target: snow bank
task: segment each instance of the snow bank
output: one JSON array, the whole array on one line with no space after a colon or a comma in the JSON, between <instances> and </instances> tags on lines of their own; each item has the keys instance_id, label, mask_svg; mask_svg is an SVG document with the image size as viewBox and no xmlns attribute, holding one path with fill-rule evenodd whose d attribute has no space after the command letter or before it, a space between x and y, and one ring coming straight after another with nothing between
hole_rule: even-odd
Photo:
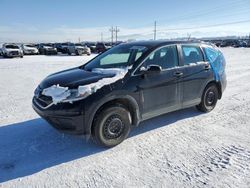
<instances>
[{"instance_id":1,"label":"snow bank","mask_svg":"<svg viewBox=\"0 0 250 188\"><path fill-rule=\"evenodd\" d=\"M62 87L58 85L54 85L50 87L43 90L42 94L46 96L52 97L53 103L56 104L62 102L71 102L84 99L85 98L94 93L99 89L106 85L108 85L117 81L121 79L125 76L128 71L128 68L123 68L125 69L119 68L110 68L108 69L96 68L91 71L93 72L101 74L114 74L114 76L110 78L104 78L96 82L87 85L79 86L77 92L77 96L69 98L71 95L71 91L67 88L69 87Z\"/></svg>"}]
</instances>

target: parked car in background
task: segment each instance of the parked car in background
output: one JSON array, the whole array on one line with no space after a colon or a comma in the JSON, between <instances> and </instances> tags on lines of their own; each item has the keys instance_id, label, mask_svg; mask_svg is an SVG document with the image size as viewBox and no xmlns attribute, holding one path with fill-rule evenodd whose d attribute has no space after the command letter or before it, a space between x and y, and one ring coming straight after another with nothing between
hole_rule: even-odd
<instances>
[{"instance_id":1,"label":"parked car in background","mask_svg":"<svg viewBox=\"0 0 250 188\"><path fill-rule=\"evenodd\" d=\"M54 47L58 50L56 51L64 54L68 53L67 49L69 44L69 42L65 42L67 43L58 43L54 44Z\"/></svg>"},{"instance_id":2,"label":"parked car in background","mask_svg":"<svg viewBox=\"0 0 250 188\"><path fill-rule=\"evenodd\" d=\"M231 39L225 39L227 40L223 40L220 46L221 47L232 47L237 44L237 40Z\"/></svg>"},{"instance_id":3,"label":"parked car in background","mask_svg":"<svg viewBox=\"0 0 250 188\"><path fill-rule=\"evenodd\" d=\"M45 55L55 55L57 54L57 50L52 44L48 43L40 43L42 44L38 44L38 49L40 54Z\"/></svg>"},{"instance_id":4,"label":"parked car in background","mask_svg":"<svg viewBox=\"0 0 250 188\"><path fill-rule=\"evenodd\" d=\"M85 45L90 48L91 52L91 53L95 53L96 51L96 43L94 42L86 42Z\"/></svg>"},{"instance_id":5,"label":"parked car in background","mask_svg":"<svg viewBox=\"0 0 250 188\"><path fill-rule=\"evenodd\" d=\"M109 45L102 42L98 42L96 45L96 52L98 53L102 53L111 48L111 46L109 46Z\"/></svg>"},{"instance_id":6,"label":"parked car in background","mask_svg":"<svg viewBox=\"0 0 250 188\"><path fill-rule=\"evenodd\" d=\"M250 39L248 39L247 42L247 47L250 47Z\"/></svg>"},{"instance_id":7,"label":"parked car in background","mask_svg":"<svg viewBox=\"0 0 250 188\"><path fill-rule=\"evenodd\" d=\"M23 52L21 48L16 44L12 43L6 43L4 44L3 44L2 48L2 52L3 56L7 58L10 57L19 57L23 58Z\"/></svg>"},{"instance_id":8,"label":"parked car in background","mask_svg":"<svg viewBox=\"0 0 250 188\"><path fill-rule=\"evenodd\" d=\"M21 47L22 50L24 55L38 55L39 53L38 49L37 48L34 44L22 44Z\"/></svg>"},{"instance_id":9,"label":"parked car in background","mask_svg":"<svg viewBox=\"0 0 250 188\"><path fill-rule=\"evenodd\" d=\"M84 45L80 43L69 43L67 47L67 53L70 55L74 54L77 55L81 55L85 54L87 55L91 55L91 51L90 48L85 45Z\"/></svg>"},{"instance_id":10,"label":"parked car in background","mask_svg":"<svg viewBox=\"0 0 250 188\"><path fill-rule=\"evenodd\" d=\"M223 92L226 86L226 76L225 69L226 63L222 53L216 46L203 43L184 41L138 41L119 45L101 54L84 65L59 72L51 75L44 79L35 90L33 100L33 107L36 112L54 127L62 131L70 133L91 135L100 144L109 147L115 146L123 141L129 134L132 127L137 126L140 122L166 113L193 106L203 112L211 112L215 107L218 100L222 98Z\"/></svg>"},{"instance_id":11,"label":"parked car in background","mask_svg":"<svg viewBox=\"0 0 250 188\"><path fill-rule=\"evenodd\" d=\"M240 41L236 41L234 45L232 46L236 48L243 47L247 47L247 42L246 41L242 41L238 40Z\"/></svg>"},{"instance_id":12,"label":"parked car in background","mask_svg":"<svg viewBox=\"0 0 250 188\"><path fill-rule=\"evenodd\" d=\"M2 50L2 48L0 48L0 56L2 56L3 55Z\"/></svg>"}]
</instances>

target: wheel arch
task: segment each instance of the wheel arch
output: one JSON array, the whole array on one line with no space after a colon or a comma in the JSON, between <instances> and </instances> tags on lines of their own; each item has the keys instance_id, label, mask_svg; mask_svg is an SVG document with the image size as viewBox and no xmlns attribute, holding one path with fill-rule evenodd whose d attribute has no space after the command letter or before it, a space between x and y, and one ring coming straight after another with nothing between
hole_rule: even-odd
<instances>
[{"instance_id":1,"label":"wheel arch","mask_svg":"<svg viewBox=\"0 0 250 188\"><path fill-rule=\"evenodd\" d=\"M126 96L121 96L109 97L104 100L103 100L97 105L95 105L94 109L90 110L92 111L87 114L89 114L87 123L88 127L87 131L90 135L92 133L93 123L97 114L101 112L104 108L118 104L125 106L125 107L130 113L132 120L132 124L133 126L137 126L138 125L140 121L140 117L139 106L137 102L133 97L129 95L124 95Z\"/></svg>"},{"instance_id":2,"label":"wheel arch","mask_svg":"<svg viewBox=\"0 0 250 188\"><path fill-rule=\"evenodd\" d=\"M209 82L208 82L203 90L209 85L213 84L216 85L216 86L218 90L218 94L219 94L218 98L221 99L222 95L222 88L221 83L214 80Z\"/></svg>"}]
</instances>

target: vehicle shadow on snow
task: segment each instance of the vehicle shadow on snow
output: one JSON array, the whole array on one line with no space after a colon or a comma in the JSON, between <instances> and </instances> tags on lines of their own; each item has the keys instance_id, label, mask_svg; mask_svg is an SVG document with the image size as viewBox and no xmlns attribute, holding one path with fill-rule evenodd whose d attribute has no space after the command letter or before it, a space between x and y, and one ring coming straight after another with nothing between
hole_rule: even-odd
<instances>
[{"instance_id":1,"label":"vehicle shadow on snow","mask_svg":"<svg viewBox=\"0 0 250 188\"><path fill-rule=\"evenodd\" d=\"M52 128L47 122L40 118L0 127L0 171L0 182L3 182L33 174L47 168L49 168L62 163L89 156L107 150L107 149L97 146L85 136L81 136L67 135L60 133ZM131 131L130 137L132 137L157 128L169 125L179 120L192 117L201 114L193 108L189 108L181 111L174 112L148 120L140 124L141 125Z\"/></svg>"}]
</instances>

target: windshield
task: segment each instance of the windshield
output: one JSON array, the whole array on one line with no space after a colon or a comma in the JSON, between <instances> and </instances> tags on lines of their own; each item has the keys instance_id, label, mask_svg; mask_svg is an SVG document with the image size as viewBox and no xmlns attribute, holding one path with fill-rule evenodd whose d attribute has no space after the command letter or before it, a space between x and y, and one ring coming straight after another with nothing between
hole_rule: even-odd
<instances>
[{"instance_id":1,"label":"windshield","mask_svg":"<svg viewBox=\"0 0 250 188\"><path fill-rule=\"evenodd\" d=\"M28 47L35 47L35 45L30 44L26 44L23 46Z\"/></svg>"},{"instance_id":2,"label":"windshield","mask_svg":"<svg viewBox=\"0 0 250 188\"><path fill-rule=\"evenodd\" d=\"M80 43L76 43L75 46L84 46Z\"/></svg>"},{"instance_id":3,"label":"windshield","mask_svg":"<svg viewBox=\"0 0 250 188\"><path fill-rule=\"evenodd\" d=\"M43 46L52 47L52 44L43 44Z\"/></svg>"},{"instance_id":4,"label":"windshield","mask_svg":"<svg viewBox=\"0 0 250 188\"><path fill-rule=\"evenodd\" d=\"M143 46L136 46L129 44L121 44L123 45L119 45L105 52L94 59L84 66L84 69L90 71L95 68L123 68L132 65L137 59L141 57L143 53L147 50L147 48Z\"/></svg>"},{"instance_id":5,"label":"windshield","mask_svg":"<svg viewBox=\"0 0 250 188\"><path fill-rule=\"evenodd\" d=\"M87 46L95 46L97 44L93 43L86 43Z\"/></svg>"},{"instance_id":6,"label":"windshield","mask_svg":"<svg viewBox=\"0 0 250 188\"><path fill-rule=\"evenodd\" d=\"M19 49L19 47L15 45L7 45L4 47L11 49Z\"/></svg>"}]
</instances>

